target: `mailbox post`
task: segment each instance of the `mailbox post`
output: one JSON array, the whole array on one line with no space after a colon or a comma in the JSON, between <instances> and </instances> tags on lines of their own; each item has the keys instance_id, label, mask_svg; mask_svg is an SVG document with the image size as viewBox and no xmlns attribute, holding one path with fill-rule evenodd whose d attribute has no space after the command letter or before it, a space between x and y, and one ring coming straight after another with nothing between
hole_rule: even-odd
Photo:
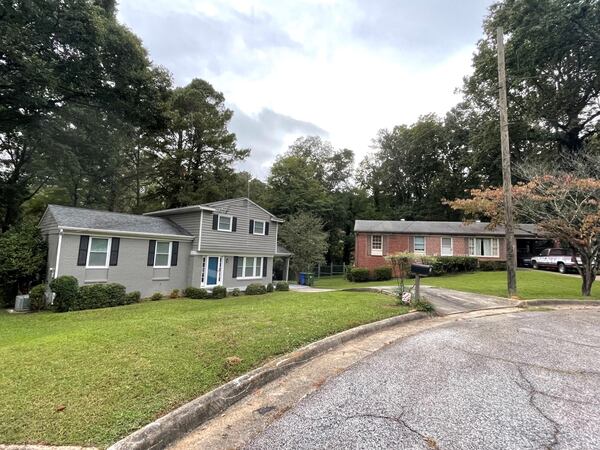
<instances>
[{"instance_id":1,"label":"mailbox post","mask_svg":"<svg viewBox=\"0 0 600 450\"><path fill-rule=\"evenodd\" d=\"M431 274L432 270L432 266L423 264L411 264L411 271L415 276L415 300L420 301L420 276L427 276Z\"/></svg>"}]
</instances>

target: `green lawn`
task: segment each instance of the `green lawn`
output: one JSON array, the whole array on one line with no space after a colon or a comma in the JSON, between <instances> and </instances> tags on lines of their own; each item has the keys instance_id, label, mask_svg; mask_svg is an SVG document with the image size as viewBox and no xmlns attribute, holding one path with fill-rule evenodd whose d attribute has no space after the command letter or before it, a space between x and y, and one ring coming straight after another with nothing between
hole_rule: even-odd
<instances>
[{"instance_id":1,"label":"green lawn","mask_svg":"<svg viewBox=\"0 0 600 450\"><path fill-rule=\"evenodd\" d=\"M166 300L106 309L64 313L43 313L17 315L0 312L0 443L26 443L107 445L179 405L279 355L328 335L362 324L407 312L407 308L395 306L393 297L376 294L347 292L309 293L282 292L253 297L228 298L223 300ZM232 366L225 359L237 355L243 362Z\"/></svg>"},{"instance_id":2,"label":"green lawn","mask_svg":"<svg viewBox=\"0 0 600 450\"><path fill-rule=\"evenodd\" d=\"M397 286L397 280L379 281L373 281L357 283L348 281L344 275L335 275L333 276L326 276L315 280L314 287L320 288L339 289L381 286ZM411 280L407 280L407 283L411 283Z\"/></svg>"},{"instance_id":3,"label":"green lawn","mask_svg":"<svg viewBox=\"0 0 600 450\"><path fill-rule=\"evenodd\" d=\"M517 270L517 280L518 296L523 299L576 299L581 298L581 279L577 277L572 277L546 271L532 270ZM477 272L465 274L437 277L423 278L423 284L442 287L451 289L497 296L506 297L506 272ZM592 298L600 299L600 283L596 282L592 290Z\"/></svg>"}]
</instances>

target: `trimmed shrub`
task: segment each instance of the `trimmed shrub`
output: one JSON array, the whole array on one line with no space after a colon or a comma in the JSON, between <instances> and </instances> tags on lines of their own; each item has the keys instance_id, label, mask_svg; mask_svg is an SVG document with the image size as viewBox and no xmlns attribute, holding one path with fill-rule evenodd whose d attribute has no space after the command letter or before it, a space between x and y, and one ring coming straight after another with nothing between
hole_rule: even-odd
<instances>
[{"instance_id":1,"label":"trimmed shrub","mask_svg":"<svg viewBox=\"0 0 600 450\"><path fill-rule=\"evenodd\" d=\"M358 282L364 282L369 281L369 270L366 268L353 267L350 271L351 276L351 280L349 281Z\"/></svg>"},{"instance_id":2,"label":"trimmed shrub","mask_svg":"<svg viewBox=\"0 0 600 450\"><path fill-rule=\"evenodd\" d=\"M263 285L259 283L252 283L247 286L245 290L245 294L248 295L259 295L266 294L266 287Z\"/></svg>"},{"instance_id":3,"label":"trimmed shrub","mask_svg":"<svg viewBox=\"0 0 600 450\"><path fill-rule=\"evenodd\" d=\"M58 312L65 312L71 310L78 298L78 282L76 278L68 275L64 275L57 278L53 279L50 285L51 290L53 291L55 295L53 303L53 309Z\"/></svg>"},{"instance_id":4,"label":"trimmed shrub","mask_svg":"<svg viewBox=\"0 0 600 450\"><path fill-rule=\"evenodd\" d=\"M490 261L479 261L479 269L482 271L503 271L507 269L507 266L505 261L498 261L492 260Z\"/></svg>"},{"instance_id":5,"label":"trimmed shrub","mask_svg":"<svg viewBox=\"0 0 600 450\"><path fill-rule=\"evenodd\" d=\"M239 297L241 294L241 292L239 288L234 288L231 293L232 296L235 297Z\"/></svg>"},{"instance_id":6,"label":"trimmed shrub","mask_svg":"<svg viewBox=\"0 0 600 450\"><path fill-rule=\"evenodd\" d=\"M125 290L125 286L117 283L109 283L107 284L97 284L85 285L79 288L78 298L72 309L77 310L95 309L99 308L119 306L127 304L127 298Z\"/></svg>"},{"instance_id":7,"label":"trimmed shrub","mask_svg":"<svg viewBox=\"0 0 600 450\"><path fill-rule=\"evenodd\" d=\"M276 283L275 290L278 291L289 291L289 283L284 281L280 281Z\"/></svg>"},{"instance_id":8,"label":"trimmed shrub","mask_svg":"<svg viewBox=\"0 0 600 450\"><path fill-rule=\"evenodd\" d=\"M273 292L274 291L274 287L272 283L268 283L266 286L266 292L269 293Z\"/></svg>"},{"instance_id":9,"label":"trimmed shrub","mask_svg":"<svg viewBox=\"0 0 600 450\"><path fill-rule=\"evenodd\" d=\"M378 281L382 281L391 280L392 278L392 267L386 266L381 266L383 267L379 267L375 268L373 273L374 275L374 280Z\"/></svg>"},{"instance_id":10,"label":"trimmed shrub","mask_svg":"<svg viewBox=\"0 0 600 450\"><path fill-rule=\"evenodd\" d=\"M154 301L158 301L163 299L163 294L160 292L155 292L150 298L150 300Z\"/></svg>"},{"instance_id":11,"label":"trimmed shrub","mask_svg":"<svg viewBox=\"0 0 600 450\"><path fill-rule=\"evenodd\" d=\"M179 297L179 289L173 289L169 295L169 298L174 299L180 298Z\"/></svg>"},{"instance_id":12,"label":"trimmed shrub","mask_svg":"<svg viewBox=\"0 0 600 450\"><path fill-rule=\"evenodd\" d=\"M127 294L126 295L125 304L130 304L139 303L141 300L141 295L140 291L133 291Z\"/></svg>"},{"instance_id":13,"label":"trimmed shrub","mask_svg":"<svg viewBox=\"0 0 600 450\"><path fill-rule=\"evenodd\" d=\"M227 295L227 289L223 286L215 286L212 290L212 298L217 299L221 299L226 297Z\"/></svg>"},{"instance_id":14,"label":"trimmed shrub","mask_svg":"<svg viewBox=\"0 0 600 450\"><path fill-rule=\"evenodd\" d=\"M205 299L209 297L208 291L206 289L193 287L189 287L184 290L184 296L193 299Z\"/></svg>"},{"instance_id":15,"label":"trimmed shrub","mask_svg":"<svg viewBox=\"0 0 600 450\"><path fill-rule=\"evenodd\" d=\"M432 276L438 276L446 274L470 272L477 270L478 266L478 261L476 257L460 256L445 256L433 257L425 256L420 259L423 264L428 264L432 266Z\"/></svg>"},{"instance_id":16,"label":"trimmed shrub","mask_svg":"<svg viewBox=\"0 0 600 450\"><path fill-rule=\"evenodd\" d=\"M35 286L31 289L29 293L30 307L32 311L40 311L46 308L47 303L46 302L46 284L40 284Z\"/></svg>"}]
</instances>

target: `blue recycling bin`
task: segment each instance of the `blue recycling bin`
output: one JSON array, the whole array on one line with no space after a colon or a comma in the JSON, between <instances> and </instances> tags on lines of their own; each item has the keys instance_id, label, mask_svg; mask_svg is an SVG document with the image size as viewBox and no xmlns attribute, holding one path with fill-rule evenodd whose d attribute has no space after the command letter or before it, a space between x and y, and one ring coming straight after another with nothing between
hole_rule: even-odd
<instances>
[{"instance_id":1,"label":"blue recycling bin","mask_svg":"<svg viewBox=\"0 0 600 450\"><path fill-rule=\"evenodd\" d=\"M299 275L299 283L300 285L311 286L314 284L314 274L309 272L300 272Z\"/></svg>"},{"instance_id":2,"label":"blue recycling bin","mask_svg":"<svg viewBox=\"0 0 600 450\"><path fill-rule=\"evenodd\" d=\"M301 285L305 285L306 281L306 273L304 272L300 272L299 275L299 284Z\"/></svg>"}]
</instances>

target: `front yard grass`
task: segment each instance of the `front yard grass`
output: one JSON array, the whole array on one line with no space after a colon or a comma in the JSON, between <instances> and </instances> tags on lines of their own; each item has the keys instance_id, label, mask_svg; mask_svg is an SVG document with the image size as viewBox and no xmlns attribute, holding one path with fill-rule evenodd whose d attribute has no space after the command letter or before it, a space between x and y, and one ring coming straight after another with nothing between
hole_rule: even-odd
<instances>
[{"instance_id":1,"label":"front yard grass","mask_svg":"<svg viewBox=\"0 0 600 450\"><path fill-rule=\"evenodd\" d=\"M395 306L393 297L363 292L332 292L318 293L278 292L268 295L217 300L166 300L113 308L65 313L43 313L17 315L0 312L0 443L33 443L95 445L106 446L170 410L275 357L331 334L362 324L405 313L408 308ZM227 363L232 355L242 359L238 364Z\"/></svg>"},{"instance_id":2,"label":"front yard grass","mask_svg":"<svg viewBox=\"0 0 600 450\"><path fill-rule=\"evenodd\" d=\"M341 275L335 275L331 276L323 276L315 280L314 287L318 288L339 289L386 286L397 286L398 284L397 280L395 279L384 281L351 282L347 280L345 276ZM406 280L405 284L412 283L412 280Z\"/></svg>"}]
</instances>

